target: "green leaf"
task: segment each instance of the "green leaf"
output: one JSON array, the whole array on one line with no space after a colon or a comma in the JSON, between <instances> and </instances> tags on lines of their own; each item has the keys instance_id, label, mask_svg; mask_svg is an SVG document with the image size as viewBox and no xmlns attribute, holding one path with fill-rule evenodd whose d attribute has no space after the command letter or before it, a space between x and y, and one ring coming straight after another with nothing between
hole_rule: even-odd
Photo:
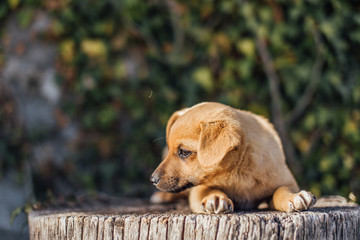
<instances>
[{"instance_id":1,"label":"green leaf","mask_svg":"<svg viewBox=\"0 0 360 240\"><path fill-rule=\"evenodd\" d=\"M114 108L110 105L111 106L107 106L99 111L98 116L98 120L101 126L106 127L108 127L111 123L115 122L114 121L117 117L117 113Z\"/></svg>"},{"instance_id":2,"label":"green leaf","mask_svg":"<svg viewBox=\"0 0 360 240\"><path fill-rule=\"evenodd\" d=\"M20 207L16 208L16 209L12 211L10 219L10 224L12 225L16 217L20 214L21 214L22 210L22 207Z\"/></svg>"},{"instance_id":3,"label":"green leaf","mask_svg":"<svg viewBox=\"0 0 360 240\"><path fill-rule=\"evenodd\" d=\"M27 28L30 24L34 15L35 11L33 8L24 8L20 10L17 15L17 18L19 22L20 27L24 29L25 28Z\"/></svg>"}]
</instances>

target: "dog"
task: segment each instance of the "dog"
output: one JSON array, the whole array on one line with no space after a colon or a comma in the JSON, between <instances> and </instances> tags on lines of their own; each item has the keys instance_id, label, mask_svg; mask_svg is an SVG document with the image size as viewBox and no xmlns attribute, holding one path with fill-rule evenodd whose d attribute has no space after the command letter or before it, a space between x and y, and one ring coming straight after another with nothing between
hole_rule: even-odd
<instances>
[{"instance_id":1,"label":"dog","mask_svg":"<svg viewBox=\"0 0 360 240\"><path fill-rule=\"evenodd\" d=\"M180 198L188 197L190 207L193 212L210 214L229 213L236 209L243 210L257 208L260 203L267 202L270 208L278 211L291 212L306 210L313 206L316 202L316 197L308 191L300 191L297 183L285 162L285 158L281 141L272 124L265 118L247 111L238 110L223 104L211 102L205 102L176 112L170 117L166 129L166 138L168 150L163 160L151 176L150 180L160 191L154 193L151 198L152 203L165 203L174 201Z\"/></svg>"}]
</instances>

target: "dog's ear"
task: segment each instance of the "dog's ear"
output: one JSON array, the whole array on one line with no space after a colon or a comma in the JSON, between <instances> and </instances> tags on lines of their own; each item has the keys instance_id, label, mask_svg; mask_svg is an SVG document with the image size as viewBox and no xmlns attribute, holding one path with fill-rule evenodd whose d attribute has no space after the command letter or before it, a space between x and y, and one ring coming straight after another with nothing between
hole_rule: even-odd
<instances>
[{"instance_id":1,"label":"dog's ear","mask_svg":"<svg viewBox=\"0 0 360 240\"><path fill-rule=\"evenodd\" d=\"M241 142L241 136L242 136L240 127L235 124L232 124L226 121L221 120L219 121L214 121L205 123L201 123L201 129L199 145L198 154L198 158L199 162L203 167L210 168L216 166L225 157L227 153L238 148Z\"/></svg>"}]
</instances>

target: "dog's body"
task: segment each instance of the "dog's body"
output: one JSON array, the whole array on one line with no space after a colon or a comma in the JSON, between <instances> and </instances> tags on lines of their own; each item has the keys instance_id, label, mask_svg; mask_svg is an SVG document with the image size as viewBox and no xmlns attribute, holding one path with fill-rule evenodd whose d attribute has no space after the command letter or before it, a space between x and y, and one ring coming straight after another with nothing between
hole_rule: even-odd
<instances>
[{"instance_id":1,"label":"dog's body","mask_svg":"<svg viewBox=\"0 0 360 240\"><path fill-rule=\"evenodd\" d=\"M317 201L311 193L304 191L299 192L299 188L286 163L280 139L272 125L264 118L249 112L239 110L217 103L201 103L190 108L175 112L170 119L166 129L168 152L166 157L152 175L151 180L160 190L174 193L157 192L152 197L153 202L169 202L181 196L181 194L172 194L184 191L189 195L190 208L195 212L215 213L232 212L235 207L241 209L256 208L260 202L268 201L271 208L288 212L306 210Z\"/></svg>"}]
</instances>

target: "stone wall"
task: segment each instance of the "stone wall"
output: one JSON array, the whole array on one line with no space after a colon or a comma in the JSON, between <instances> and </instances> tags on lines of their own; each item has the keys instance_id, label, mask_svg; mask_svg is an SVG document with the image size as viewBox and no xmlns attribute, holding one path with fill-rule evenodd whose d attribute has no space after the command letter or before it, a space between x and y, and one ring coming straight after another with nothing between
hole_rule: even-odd
<instances>
[{"instance_id":1,"label":"stone wall","mask_svg":"<svg viewBox=\"0 0 360 240\"><path fill-rule=\"evenodd\" d=\"M56 45L43 39L41 36L51 23L51 18L39 10L34 16L28 27L22 29L18 23L18 19L14 16L10 16L6 24L6 28L2 43L4 47L5 62L0 76L0 87L13 101L17 124L22 126L27 139L31 139L30 143L29 158L21 160L24 178L20 182L15 178L16 174L12 172L4 173L0 181L0 233L6 233L8 238L26 237L26 215L22 214L14 219L16 224L10 225L10 217L15 208L24 206L27 201L34 200L33 188L42 188L42 186L34 186L34 177L56 179L49 183L61 192L69 192L69 187L60 177L56 178L56 174L63 168L64 160L71 152L69 144L77 136L77 129L75 124L68 124L64 128L60 124L56 113L62 98L61 89L56 82L56 76L55 63L57 55ZM20 234L14 232L24 232L25 236ZM4 121L12 121L10 118ZM41 136L40 140L35 136Z\"/></svg>"}]
</instances>

